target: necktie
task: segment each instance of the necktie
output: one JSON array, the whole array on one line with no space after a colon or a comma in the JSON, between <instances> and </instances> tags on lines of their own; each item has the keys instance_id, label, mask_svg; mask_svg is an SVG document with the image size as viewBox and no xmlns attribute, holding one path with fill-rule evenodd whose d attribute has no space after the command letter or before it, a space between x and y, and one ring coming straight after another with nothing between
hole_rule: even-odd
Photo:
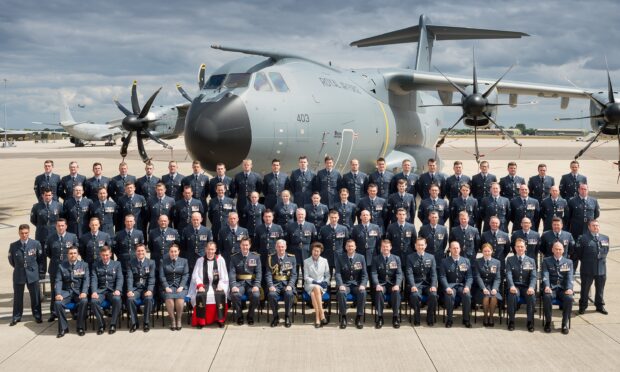
<instances>
[{"instance_id":1,"label":"necktie","mask_svg":"<svg viewBox=\"0 0 620 372\"><path fill-rule=\"evenodd\" d=\"M525 208L526 205L526 199L522 198L522 203Z\"/></svg>"},{"instance_id":2,"label":"necktie","mask_svg":"<svg viewBox=\"0 0 620 372\"><path fill-rule=\"evenodd\" d=\"M195 174L195 181L198 181L198 174Z\"/></svg>"},{"instance_id":3,"label":"necktie","mask_svg":"<svg viewBox=\"0 0 620 372\"><path fill-rule=\"evenodd\" d=\"M486 183L487 178L486 174L482 174L483 183Z\"/></svg>"},{"instance_id":4,"label":"necktie","mask_svg":"<svg viewBox=\"0 0 620 372\"><path fill-rule=\"evenodd\" d=\"M518 257L519 263L520 264L522 264L523 260L523 257L521 256Z\"/></svg>"},{"instance_id":5,"label":"necktie","mask_svg":"<svg viewBox=\"0 0 620 372\"><path fill-rule=\"evenodd\" d=\"M303 229L303 225L301 222L299 225L299 230L301 233Z\"/></svg>"},{"instance_id":6,"label":"necktie","mask_svg":"<svg viewBox=\"0 0 620 372\"><path fill-rule=\"evenodd\" d=\"M399 225L401 233L404 231L404 225Z\"/></svg>"},{"instance_id":7,"label":"necktie","mask_svg":"<svg viewBox=\"0 0 620 372\"><path fill-rule=\"evenodd\" d=\"M353 267L353 258L351 257L349 257L349 263L350 267Z\"/></svg>"},{"instance_id":8,"label":"necktie","mask_svg":"<svg viewBox=\"0 0 620 372\"><path fill-rule=\"evenodd\" d=\"M388 257L385 257L384 255L384 263L386 268L387 268L388 262Z\"/></svg>"},{"instance_id":9,"label":"necktie","mask_svg":"<svg viewBox=\"0 0 620 372\"><path fill-rule=\"evenodd\" d=\"M595 234L594 237L595 242L597 242L598 244L599 239L598 238L598 234Z\"/></svg>"},{"instance_id":10,"label":"necktie","mask_svg":"<svg viewBox=\"0 0 620 372\"><path fill-rule=\"evenodd\" d=\"M277 181L278 179L278 173L274 173L275 180Z\"/></svg>"},{"instance_id":11,"label":"necktie","mask_svg":"<svg viewBox=\"0 0 620 372\"><path fill-rule=\"evenodd\" d=\"M50 176L48 175L46 175L46 181L48 184L50 180Z\"/></svg>"},{"instance_id":12,"label":"necktie","mask_svg":"<svg viewBox=\"0 0 620 372\"><path fill-rule=\"evenodd\" d=\"M488 272L489 266L489 260L486 260L485 258L485 267L487 270Z\"/></svg>"},{"instance_id":13,"label":"necktie","mask_svg":"<svg viewBox=\"0 0 620 372\"><path fill-rule=\"evenodd\" d=\"M74 176L72 176L72 185L75 185L76 179L76 177Z\"/></svg>"},{"instance_id":14,"label":"necktie","mask_svg":"<svg viewBox=\"0 0 620 372\"><path fill-rule=\"evenodd\" d=\"M435 182L435 178L434 173L431 173L430 176L431 180L431 184Z\"/></svg>"},{"instance_id":15,"label":"necktie","mask_svg":"<svg viewBox=\"0 0 620 372\"><path fill-rule=\"evenodd\" d=\"M555 210L557 207L557 201L556 199L552 199L553 207Z\"/></svg>"},{"instance_id":16,"label":"necktie","mask_svg":"<svg viewBox=\"0 0 620 372\"><path fill-rule=\"evenodd\" d=\"M195 228L195 235L198 235L199 233L199 232L198 228Z\"/></svg>"},{"instance_id":17,"label":"necktie","mask_svg":"<svg viewBox=\"0 0 620 372\"><path fill-rule=\"evenodd\" d=\"M577 175L573 175L573 180L576 185L577 182Z\"/></svg>"},{"instance_id":18,"label":"necktie","mask_svg":"<svg viewBox=\"0 0 620 372\"><path fill-rule=\"evenodd\" d=\"M434 237L436 231L435 227L431 227L431 233Z\"/></svg>"},{"instance_id":19,"label":"necktie","mask_svg":"<svg viewBox=\"0 0 620 372\"><path fill-rule=\"evenodd\" d=\"M305 178L305 171L302 171L301 173L301 177L304 178Z\"/></svg>"},{"instance_id":20,"label":"necktie","mask_svg":"<svg viewBox=\"0 0 620 372\"><path fill-rule=\"evenodd\" d=\"M150 183L151 177L149 176L147 176L147 183Z\"/></svg>"},{"instance_id":21,"label":"necktie","mask_svg":"<svg viewBox=\"0 0 620 372\"><path fill-rule=\"evenodd\" d=\"M278 261L279 268L282 269L283 263L283 258L280 257Z\"/></svg>"},{"instance_id":22,"label":"necktie","mask_svg":"<svg viewBox=\"0 0 620 372\"><path fill-rule=\"evenodd\" d=\"M560 237L559 236L559 232L557 232L555 233L556 241L559 241Z\"/></svg>"},{"instance_id":23,"label":"necktie","mask_svg":"<svg viewBox=\"0 0 620 372\"><path fill-rule=\"evenodd\" d=\"M456 176L457 184L460 182L460 175L458 175Z\"/></svg>"},{"instance_id":24,"label":"necktie","mask_svg":"<svg viewBox=\"0 0 620 372\"><path fill-rule=\"evenodd\" d=\"M161 236L162 242L165 242L165 230L162 229L161 232Z\"/></svg>"},{"instance_id":25,"label":"necktie","mask_svg":"<svg viewBox=\"0 0 620 372\"><path fill-rule=\"evenodd\" d=\"M494 197L494 201L497 205L498 199L497 197Z\"/></svg>"},{"instance_id":26,"label":"necktie","mask_svg":"<svg viewBox=\"0 0 620 372\"><path fill-rule=\"evenodd\" d=\"M544 176L542 176L540 177L541 185L544 185Z\"/></svg>"},{"instance_id":27,"label":"necktie","mask_svg":"<svg viewBox=\"0 0 620 372\"><path fill-rule=\"evenodd\" d=\"M560 259L556 259L556 265L559 266L560 264Z\"/></svg>"},{"instance_id":28,"label":"necktie","mask_svg":"<svg viewBox=\"0 0 620 372\"><path fill-rule=\"evenodd\" d=\"M514 183L514 176L510 176L511 183Z\"/></svg>"}]
</instances>

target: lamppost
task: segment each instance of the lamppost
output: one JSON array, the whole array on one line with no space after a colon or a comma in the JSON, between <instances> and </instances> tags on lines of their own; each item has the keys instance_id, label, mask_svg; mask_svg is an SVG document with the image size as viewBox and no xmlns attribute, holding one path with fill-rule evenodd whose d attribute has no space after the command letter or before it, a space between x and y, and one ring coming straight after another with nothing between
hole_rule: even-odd
<instances>
[{"instance_id":1,"label":"lamppost","mask_svg":"<svg viewBox=\"0 0 620 372\"><path fill-rule=\"evenodd\" d=\"M4 141L2 147L7 148L5 147L9 147L9 145L7 139L7 132L8 128L7 121L7 81L9 81L5 78L3 79L4 83L4 93L5 91L4 98Z\"/></svg>"}]
</instances>

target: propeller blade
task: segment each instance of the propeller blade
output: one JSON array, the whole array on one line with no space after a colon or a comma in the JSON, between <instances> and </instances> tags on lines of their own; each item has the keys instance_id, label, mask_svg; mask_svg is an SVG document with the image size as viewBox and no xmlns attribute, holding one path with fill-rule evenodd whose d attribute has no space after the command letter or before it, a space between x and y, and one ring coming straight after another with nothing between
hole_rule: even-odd
<instances>
[{"instance_id":1,"label":"propeller blade","mask_svg":"<svg viewBox=\"0 0 620 372\"><path fill-rule=\"evenodd\" d=\"M514 66L514 64L508 68L508 69L492 86L488 89L487 90L483 95L484 98L487 98L488 96L492 91L498 84L511 70Z\"/></svg>"},{"instance_id":2,"label":"propeller blade","mask_svg":"<svg viewBox=\"0 0 620 372\"><path fill-rule=\"evenodd\" d=\"M417 107L462 107L462 104L460 103L453 103L451 104L444 104L426 105L421 105Z\"/></svg>"},{"instance_id":3,"label":"propeller blade","mask_svg":"<svg viewBox=\"0 0 620 372\"><path fill-rule=\"evenodd\" d=\"M609 103L614 103L615 101L613 89L608 66L607 57L605 57L606 67L607 71L608 83L608 97Z\"/></svg>"},{"instance_id":4,"label":"propeller blade","mask_svg":"<svg viewBox=\"0 0 620 372\"><path fill-rule=\"evenodd\" d=\"M123 112L126 116L133 115L133 113L126 108L116 99L113 99L114 102L121 112Z\"/></svg>"},{"instance_id":5,"label":"propeller blade","mask_svg":"<svg viewBox=\"0 0 620 372\"><path fill-rule=\"evenodd\" d=\"M124 159L127 155L127 152L128 146L131 140L133 133L132 131L129 131L122 144L120 152L120 154Z\"/></svg>"},{"instance_id":6,"label":"propeller blade","mask_svg":"<svg viewBox=\"0 0 620 372\"><path fill-rule=\"evenodd\" d=\"M563 121L576 120L592 118L601 118L605 116L602 114L598 114L600 115L589 116L570 118L554 118L555 121Z\"/></svg>"},{"instance_id":7,"label":"propeller blade","mask_svg":"<svg viewBox=\"0 0 620 372\"><path fill-rule=\"evenodd\" d=\"M477 94L478 92L477 76L476 71L476 65L475 52L475 48L472 49L473 57L473 94Z\"/></svg>"},{"instance_id":8,"label":"propeller blade","mask_svg":"<svg viewBox=\"0 0 620 372\"><path fill-rule=\"evenodd\" d=\"M198 80L198 85L200 90L202 90L205 84L205 76L206 64L201 64L199 71Z\"/></svg>"},{"instance_id":9,"label":"propeller blade","mask_svg":"<svg viewBox=\"0 0 620 372\"><path fill-rule=\"evenodd\" d=\"M596 140L605 128L606 126L606 124L602 124L596 134L584 148L580 150L578 154L574 157L575 160L582 156Z\"/></svg>"},{"instance_id":10,"label":"propeller blade","mask_svg":"<svg viewBox=\"0 0 620 372\"><path fill-rule=\"evenodd\" d=\"M190 96L187 93L182 87L181 84L177 84L176 87L179 92L184 98L190 102L192 102L192 100Z\"/></svg>"},{"instance_id":11,"label":"propeller blade","mask_svg":"<svg viewBox=\"0 0 620 372\"><path fill-rule=\"evenodd\" d=\"M140 108L137 95L137 82L138 81L134 80L133 83L131 90L131 100L133 112L134 115L138 115L140 112Z\"/></svg>"},{"instance_id":12,"label":"propeller blade","mask_svg":"<svg viewBox=\"0 0 620 372\"><path fill-rule=\"evenodd\" d=\"M583 91L583 94L587 95L590 100L596 105L597 105L600 110L604 109L606 105L595 98L594 98L592 94L585 91ZM567 77L566 79L567 81L576 88L578 89L582 89L580 88L570 80Z\"/></svg>"},{"instance_id":13,"label":"propeller blade","mask_svg":"<svg viewBox=\"0 0 620 372\"><path fill-rule=\"evenodd\" d=\"M162 88L161 86L157 91L156 90L143 107L141 112L139 112L138 119L142 119L145 118L149 111L156 97Z\"/></svg>"},{"instance_id":14,"label":"propeller blade","mask_svg":"<svg viewBox=\"0 0 620 372\"><path fill-rule=\"evenodd\" d=\"M487 118L490 122L494 124L501 133L506 136L513 140L514 143L519 146L522 146L522 144L517 141L512 135L505 131L493 120L490 116L483 112L483 116Z\"/></svg>"},{"instance_id":15,"label":"propeller blade","mask_svg":"<svg viewBox=\"0 0 620 372\"><path fill-rule=\"evenodd\" d=\"M159 138L152 134L148 129L144 129L143 132L152 140L158 143L164 147L164 148L168 149L173 147L164 142Z\"/></svg>"},{"instance_id":16,"label":"propeller blade","mask_svg":"<svg viewBox=\"0 0 620 372\"><path fill-rule=\"evenodd\" d=\"M138 150L143 162L147 163L152 159L149 159L144 147L143 138L143 134L141 130L137 130L137 140Z\"/></svg>"},{"instance_id":17,"label":"propeller blade","mask_svg":"<svg viewBox=\"0 0 620 372\"><path fill-rule=\"evenodd\" d=\"M457 85L453 82L444 74L436 67L435 68L450 84L458 91L464 96L465 96L469 95L465 91L464 89Z\"/></svg>"},{"instance_id":18,"label":"propeller blade","mask_svg":"<svg viewBox=\"0 0 620 372\"><path fill-rule=\"evenodd\" d=\"M437 148L441 146L445 141L445 139L448 135L461 120L467 116L464 113L446 132L442 137L436 144L435 147Z\"/></svg>"}]
</instances>

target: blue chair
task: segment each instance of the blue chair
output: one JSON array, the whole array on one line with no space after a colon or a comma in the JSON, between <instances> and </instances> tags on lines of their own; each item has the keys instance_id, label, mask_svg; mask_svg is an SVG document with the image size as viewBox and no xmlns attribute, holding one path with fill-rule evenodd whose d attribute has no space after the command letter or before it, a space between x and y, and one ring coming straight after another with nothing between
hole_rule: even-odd
<instances>
[{"instance_id":1,"label":"blue chair","mask_svg":"<svg viewBox=\"0 0 620 372\"><path fill-rule=\"evenodd\" d=\"M141 306L145 304L142 298L136 298L134 301L139 312ZM151 312L151 322L152 327L154 327L155 321L155 314L157 311L154 306ZM130 326L130 322L131 320L129 314L129 309L127 309L128 313L127 317L127 321L128 329Z\"/></svg>"},{"instance_id":2,"label":"blue chair","mask_svg":"<svg viewBox=\"0 0 620 372\"><path fill-rule=\"evenodd\" d=\"M262 312L262 308L260 305L260 298L259 301L257 308L256 307L255 312L257 315L256 322L259 323L260 323L260 319ZM242 304L242 308L243 308L243 304L247 304L249 300L247 293L244 293L241 297L241 299L240 300ZM235 316L236 318L236 313Z\"/></svg>"},{"instance_id":3,"label":"blue chair","mask_svg":"<svg viewBox=\"0 0 620 372\"><path fill-rule=\"evenodd\" d=\"M121 309L120 309L117 321L117 326L120 330L122 324L122 320L124 308L122 301L121 302ZM101 302L101 306L102 310L110 310L112 305L111 306L111 302L106 299L105 299ZM95 319L94 312L91 307L91 311L89 313L89 317L91 324L93 330L95 330L94 317ZM76 307L77 307L77 304L72 304ZM89 301L89 305L90 307L90 303Z\"/></svg>"},{"instance_id":4,"label":"blue chair","mask_svg":"<svg viewBox=\"0 0 620 372\"><path fill-rule=\"evenodd\" d=\"M345 299L348 305L348 303L354 304L352 303L357 302L357 295L354 294L350 292L350 293L347 294ZM339 306L337 306L337 315L340 316L339 310ZM365 324L365 312L364 310L363 317L363 321ZM346 317L346 314L342 314L345 315ZM331 303L330 306L331 308Z\"/></svg>"},{"instance_id":5,"label":"blue chair","mask_svg":"<svg viewBox=\"0 0 620 372\"><path fill-rule=\"evenodd\" d=\"M305 313L306 304L307 302L311 302L311 297L304 289L302 292L302 315L303 321L305 324L306 320ZM328 305L328 311L327 320L330 321L331 313L331 297L330 292L329 290L324 293L323 292L322 299L323 303L327 303Z\"/></svg>"},{"instance_id":6,"label":"blue chair","mask_svg":"<svg viewBox=\"0 0 620 372\"><path fill-rule=\"evenodd\" d=\"M391 293L385 293L383 294L384 298L384 302L386 306L391 303ZM371 306L371 314L373 314L375 322L377 321L377 316L375 312L375 308L376 304L373 303ZM402 315L400 310L399 313L399 321L402 321ZM401 296L401 307L403 302ZM392 309L393 313L397 309ZM402 292L401 295L402 297ZM406 302L408 301L403 301Z\"/></svg>"},{"instance_id":7,"label":"blue chair","mask_svg":"<svg viewBox=\"0 0 620 372\"><path fill-rule=\"evenodd\" d=\"M544 326L546 320L544 315L544 311L542 309L543 303L542 298L541 299L539 307L539 316L542 320L542 325ZM563 303L557 298L553 298L551 304L553 309L553 306L558 306L561 311L563 307ZM569 316L568 328L570 329L571 327L572 315L570 318ZM541 292L541 297L544 295Z\"/></svg>"},{"instance_id":8,"label":"blue chair","mask_svg":"<svg viewBox=\"0 0 620 372\"><path fill-rule=\"evenodd\" d=\"M406 315L408 313L410 323L413 323L413 309L410 305L408 297L404 302L405 302L405 311ZM419 297L421 297L421 308L427 305L429 296L423 294ZM437 315L439 310L438 307L438 303L435 309L435 313L433 315L434 321L436 321Z\"/></svg>"},{"instance_id":9,"label":"blue chair","mask_svg":"<svg viewBox=\"0 0 620 372\"><path fill-rule=\"evenodd\" d=\"M291 322L294 323L297 312L297 296L294 295L293 298L292 310L293 312ZM267 316L267 322L270 322L270 310L271 310L269 305L268 300L266 300ZM283 304L284 302L284 296L282 295L278 295L277 300L278 303L282 302Z\"/></svg>"}]
</instances>

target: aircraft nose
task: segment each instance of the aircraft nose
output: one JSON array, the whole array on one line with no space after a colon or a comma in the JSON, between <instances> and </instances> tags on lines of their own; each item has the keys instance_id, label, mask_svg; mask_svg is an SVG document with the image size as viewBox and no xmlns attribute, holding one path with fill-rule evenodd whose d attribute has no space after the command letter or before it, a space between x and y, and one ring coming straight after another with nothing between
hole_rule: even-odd
<instances>
[{"instance_id":1,"label":"aircraft nose","mask_svg":"<svg viewBox=\"0 0 620 372\"><path fill-rule=\"evenodd\" d=\"M242 160L246 158L250 150L252 139L250 120L245 106L239 97L230 93L226 93L218 99L209 100L202 102L202 96L197 97L192 103L186 117L185 134L185 142L187 150L192 158L200 161L203 167L209 170L215 170L217 162L223 162L229 170L241 164Z\"/></svg>"}]
</instances>

